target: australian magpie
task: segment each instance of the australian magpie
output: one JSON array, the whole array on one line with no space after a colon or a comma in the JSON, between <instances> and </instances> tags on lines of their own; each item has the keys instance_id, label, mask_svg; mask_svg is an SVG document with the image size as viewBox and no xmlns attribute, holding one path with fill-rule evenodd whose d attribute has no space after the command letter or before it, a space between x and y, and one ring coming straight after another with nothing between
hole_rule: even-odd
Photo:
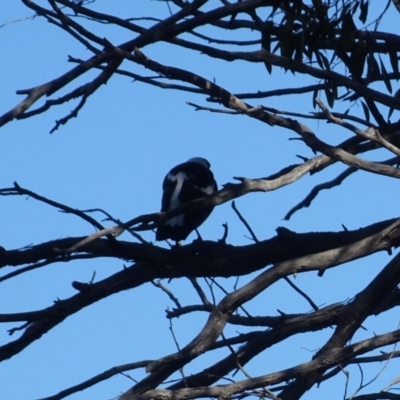
<instances>
[{"instance_id":1,"label":"australian magpie","mask_svg":"<svg viewBox=\"0 0 400 400\"><path fill-rule=\"evenodd\" d=\"M210 167L210 163L205 159L198 156L187 161L172 168L163 181L162 211L166 211L198 198L214 193L217 189L217 185ZM198 227L205 221L212 211L214 207L210 207L183 214L170 218L157 228L156 236L156 240L160 240L171 239L176 241L185 240L190 233Z\"/></svg>"}]
</instances>

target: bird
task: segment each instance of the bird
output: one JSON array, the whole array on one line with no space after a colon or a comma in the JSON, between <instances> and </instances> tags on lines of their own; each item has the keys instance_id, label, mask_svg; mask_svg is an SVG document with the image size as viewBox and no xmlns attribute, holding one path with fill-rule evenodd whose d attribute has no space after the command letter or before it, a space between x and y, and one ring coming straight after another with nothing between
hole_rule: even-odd
<instances>
[{"instance_id":1,"label":"bird","mask_svg":"<svg viewBox=\"0 0 400 400\"><path fill-rule=\"evenodd\" d=\"M171 169L164 179L161 211L167 211L196 199L212 194L218 190L216 181L210 168L210 164L205 158L199 157L194 157L185 162L178 165ZM186 239L189 234L200 226L208 217L212 211L214 207L207 207L170 218L158 226L156 233L156 240L159 241L169 239L179 242Z\"/></svg>"}]
</instances>

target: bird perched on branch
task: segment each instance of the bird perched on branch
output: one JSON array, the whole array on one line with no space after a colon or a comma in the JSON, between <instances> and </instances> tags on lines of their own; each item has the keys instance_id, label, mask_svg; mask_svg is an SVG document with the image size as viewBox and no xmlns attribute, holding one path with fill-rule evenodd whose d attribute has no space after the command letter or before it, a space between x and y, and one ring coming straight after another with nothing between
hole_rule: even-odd
<instances>
[{"instance_id":1,"label":"bird perched on branch","mask_svg":"<svg viewBox=\"0 0 400 400\"><path fill-rule=\"evenodd\" d=\"M217 185L210 167L210 163L205 159L198 156L187 161L172 168L163 181L162 211L167 211L196 199L209 195L217 191ZM185 240L190 233L198 227L205 221L212 211L214 207L208 207L170 218L157 228L156 237L158 241L167 239L171 239L176 241Z\"/></svg>"}]
</instances>

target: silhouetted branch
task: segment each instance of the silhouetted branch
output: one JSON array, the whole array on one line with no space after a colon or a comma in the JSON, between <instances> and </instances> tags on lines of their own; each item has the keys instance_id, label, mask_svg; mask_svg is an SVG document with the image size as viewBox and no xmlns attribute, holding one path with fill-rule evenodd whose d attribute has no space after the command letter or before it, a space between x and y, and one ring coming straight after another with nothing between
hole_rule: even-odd
<instances>
[{"instance_id":1,"label":"silhouetted branch","mask_svg":"<svg viewBox=\"0 0 400 400\"><path fill-rule=\"evenodd\" d=\"M317 372L322 368L328 368L347 359L383 346L394 343L400 339L400 330L391 332L358 342L344 348L336 348L326 353L325 357L317 357L310 361L285 370L240 381L227 385L220 385L212 387L198 387L194 389L190 388L173 390L169 389L149 390L143 394L138 394L133 391L128 391L118 399L122 400L132 400L134 399L145 400L160 396L164 399L173 399L182 400L193 396L200 397L229 397L260 386L266 386L287 381L295 377L315 371Z\"/></svg>"},{"instance_id":2,"label":"silhouetted branch","mask_svg":"<svg viewBox=\"0 0 400 400\"><path fill-rule=\"evenodd\" d=\"M73 208L64 204L51 200L32 191L21 187L17 182L14 182L14 187L10 188L0 189L0 196L28 196L58 209L66 213L73 214L88 222L93 226L98 229L105 229L98 221L87 215L82 211Z\"/></svg>"},{"instance_id":3,"label":"silhouetted branch","mask_svg":"<svg viewBox=\"0 0 400 400\"><path fill-rule=\"evenodd\" d=\"M335 178L333 180L316 185L304 199L295 206L289 210L289 212L285 215L284 219L289 220L294 213L302 208L306 208L310 206L312 201L316 198L321 191L326 189L330 189L341 184L344 180L352 174L358 170L352 167L349 167L341 173Z\"/></svg>"},{"instance_id":4,"label":"silhouetted branch","mask_svg":"<svg viewBox=\"0 0 400 400\"><path fill-rule=\"evenodd\" d=\"M55 395L43 398L38 400L60 400L72 394L86 389L98 383L108 379L114 376L123 372L132 370L140 368L145 368L151 360L146 360L137 362L125 364L113 367L79 384L66 389L61 391Z\"/></svg>"}]
</instances>

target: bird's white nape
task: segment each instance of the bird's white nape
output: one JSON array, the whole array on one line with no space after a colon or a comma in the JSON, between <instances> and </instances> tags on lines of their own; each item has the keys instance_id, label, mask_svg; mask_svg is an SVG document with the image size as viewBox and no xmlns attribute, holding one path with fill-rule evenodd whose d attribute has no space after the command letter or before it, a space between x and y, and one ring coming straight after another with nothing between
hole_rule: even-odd
<instances>
[{"instance_id":1,"label":"bird's white nape","mask_svg":"<svg viewBox=\"0 0 400 400\"><path fill-rule=\"evenodd\" d=\"M208 169L210 169L211 165L205 158L199 157L194 157L190 159L186 162L195 162L199 164Z\"/></svg>"},{"instance_id":2,"label":"bird's white nape","mask_svg":"<svg viewBox=\"0 0 400 400\"><path fill-rule=\"evenodd\" d=\"M179 172L175 175L171 174L168 174L167 179L172 182L176 182L176 185L170 199L170 204L169 209L175 208L181 205L182 204L179 200L179 195L182 189L183 184L186 179L188 178L186 174L182 172Z\"/></svg>"}]
</instances>

